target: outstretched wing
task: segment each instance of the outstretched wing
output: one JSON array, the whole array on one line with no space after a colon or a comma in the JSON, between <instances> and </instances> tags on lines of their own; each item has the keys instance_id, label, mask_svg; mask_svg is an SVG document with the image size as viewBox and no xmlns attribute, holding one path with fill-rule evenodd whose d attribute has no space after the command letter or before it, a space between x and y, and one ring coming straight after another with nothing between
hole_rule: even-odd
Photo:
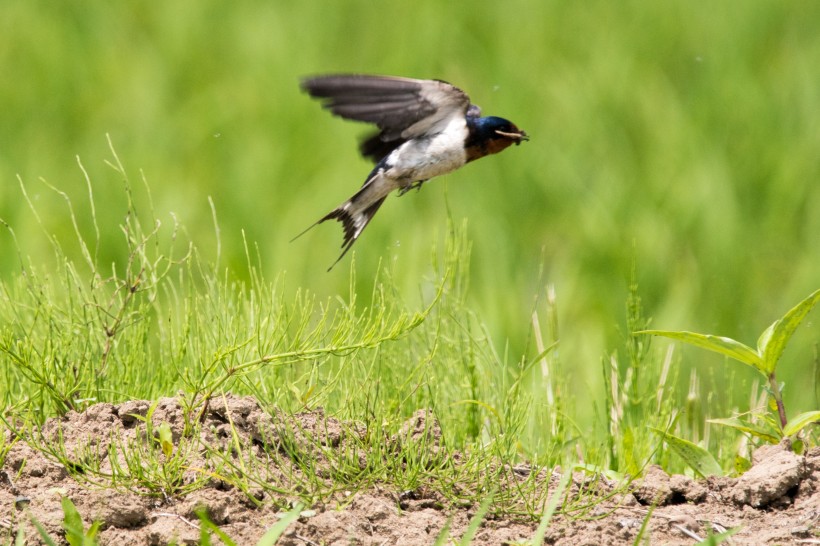
<instances>
[{"instance_id":1,"label":"outstretched wing","mask_svg":"<svg viewBox=\"0 0 820 546\"><path fill-rule=\"evenodd\" d=\"M309 78L302 81L302 88L313 97L322 99L324 107L343 118L376 124L380 132L366 139L359 147L363 155L377 161L407 140L440 130L453 115L465 116L472 105L466 93L451 84L436 80L421 80L399 77L359 75L328 75Z\"/></svg>"}]
</instances>

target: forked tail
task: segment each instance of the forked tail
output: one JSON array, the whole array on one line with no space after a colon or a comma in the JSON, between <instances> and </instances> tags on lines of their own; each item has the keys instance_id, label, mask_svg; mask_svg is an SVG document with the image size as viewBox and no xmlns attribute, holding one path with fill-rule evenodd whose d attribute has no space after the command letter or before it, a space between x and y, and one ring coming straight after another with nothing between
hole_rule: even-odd
<instances>
[{"instance_id":1,"label":"forked tail","mask_svg":"<svg viewBox=\"0 0 820 546\"><path fill-rule=\"evenodd\" d=\"M344 235L342 246L342 252L335 262L328 268L328 272L339 262L349 250L375 215L389 193L396 188L395 180L383 176L384 168L381 164L376 166L360 190L349 199L295 237L294 240L302 235L316 225L332 219L338 221L342 224Z\"/></svg>"},{"instance_id":2,"label":"forked tail","mask_svg":"<svg viewBox=\"0 0 820 546\"><path fill-rule=\"evenodd\" d=\"M344 239L342 245L342 251L340 255L328 269L329 272L342 258L347 253L369 223L372 219L384 201L386 197L383 197L362 210L357 210L351 199L328 214L317 222L317 224L333 219L339 221L342 225L344 233Z\"/></svg>"},{"instance_id":3,"label":"forked tail","mask_svg":"<svg viewBox=\"0 0 820 546\"><path fill-rule=\"evenodd\" d=\"M329 272L342 258L347 253L377 212L379 208L386 198L386 196L379 199L363 209L358 209L355 204L356 195L344 203L310 226L291 240L292 242L317 225L328 220L337 220L342 224L344 235L342 246L342 252L337 259L328 269Z\"/></svg>"}]
</instances>

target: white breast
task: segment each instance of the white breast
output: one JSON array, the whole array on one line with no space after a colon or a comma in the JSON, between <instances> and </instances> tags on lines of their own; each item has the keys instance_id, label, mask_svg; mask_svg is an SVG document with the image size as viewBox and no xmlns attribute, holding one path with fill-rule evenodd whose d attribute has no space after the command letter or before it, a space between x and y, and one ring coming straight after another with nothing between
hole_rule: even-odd
<instances>
[{"instance_id":1,"label":"white breast","mask_svg":"<svg viewBox=\"0 0 820 546\"><path fill-rule=\"evenodd\" d=\"M464 148L464 144L468 131L463 115L457 115L450 118L442 131L429 137L414 139L404 144L392 152L387 160L388 168L385 173L389 177L408 183L421 180L427 180L453 171L466 164L466 154Z\"/></svg>"}]
</instances>

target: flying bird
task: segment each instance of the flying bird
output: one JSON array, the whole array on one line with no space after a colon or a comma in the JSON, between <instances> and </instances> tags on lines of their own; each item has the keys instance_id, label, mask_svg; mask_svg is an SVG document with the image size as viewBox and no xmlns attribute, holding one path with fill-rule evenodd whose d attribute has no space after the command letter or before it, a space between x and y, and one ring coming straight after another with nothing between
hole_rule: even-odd
<instances>
[{"instance_id":1,"label":"flying bird","mask_svg":"<svg viewBox=\"0 0 820 546\"><path fill-rule=\"evenodd\" d=\"M324 108L342 118L375 124L379 130L362 141L359 148L361 154L376 163L360 189L349 199L320 219L298 237L316 225L331 219L339 221L343 225L344 235L341 254L328 271L348 252L390 193L397 189L400 196L434 177L454 171L469 162L500 151L529 139L527 133L508 120L495 116L481 117L481 111L462 90L444 81L415 79L387 76L338 74L313 77L302 80L301 88L311 96L321 100Z\"/></svg>"}]
</instances>

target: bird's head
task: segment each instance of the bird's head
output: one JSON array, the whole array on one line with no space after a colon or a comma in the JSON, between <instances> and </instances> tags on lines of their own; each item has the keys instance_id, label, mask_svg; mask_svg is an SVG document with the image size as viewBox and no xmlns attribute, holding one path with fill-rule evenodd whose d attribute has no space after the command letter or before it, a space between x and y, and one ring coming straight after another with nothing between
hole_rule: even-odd
<instances>
[{"instance_id":1,"label":"bird's head","mask_svg":"<svg viewBox=\"0 0 820 546\"><path fill-rule=\"evenodd\" d=\"M487 138L507 140L519 145L522 141L529 140L527 133L521 130L513 123L503 118L491 116L490 117L480 118L480 120L484 126L484 131Z\"/></svg>"},{"instance_id":2,"label":"bird's head","mask_svg":"<svg viewBox=\"0 0 820 546\"><path fill-rule=\"evenodd\" d=\"M520 129L512 122L503 118L493 116L468 119L468 125L470 129L470 136L467 143L468 153L468 160L477 159L486 155L497 153L514 144L518 145L529 138L526 132Z\"/></svg>"}]
</instances>

